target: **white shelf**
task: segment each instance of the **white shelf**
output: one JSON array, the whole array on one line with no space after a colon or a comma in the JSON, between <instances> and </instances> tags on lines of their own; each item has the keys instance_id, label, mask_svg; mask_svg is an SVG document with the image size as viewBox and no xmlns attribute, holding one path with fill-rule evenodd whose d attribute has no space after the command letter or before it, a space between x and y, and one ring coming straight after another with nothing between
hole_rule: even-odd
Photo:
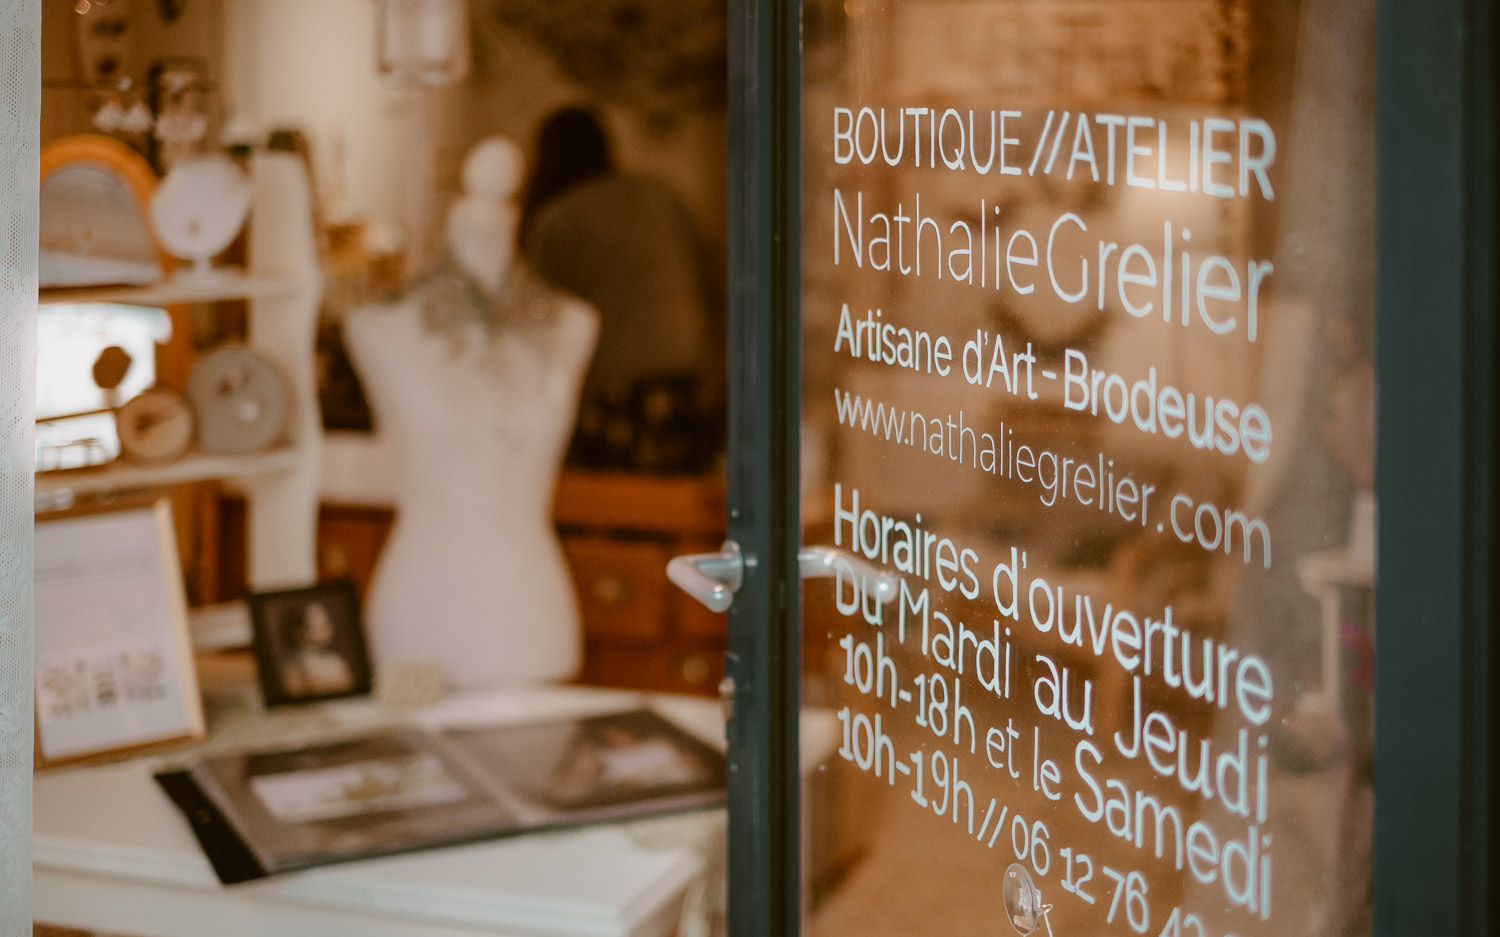
<instances>
[{"instance_id":1,"label":"white shelf","mask_svg":"<svg viewBox=\"0 0 1500 937\"><path fill-rule=\"evenodd\" d=\"M254 639L248 605L242 600L195 607L189 610L189 631L194 651L216 650L249 647Z\"/></svg>"},{"instance_id":2,"label":"white shelf","mask_svg":"<svg viewBox=\"0 0 1500 937\"><path fill-rule=\"evenodd\" d=\"M41 305L88 303L111 303L152 307L192 303L201 303L285 296L296 292L298 284L290 281L251 277L236 269L224 269L211 278L196 279L179 277L155 284L140 286L123 286L75 289L48 289L40 292L39 301Z\"/></svg>"},{"instance_id":3,"label":"white shelf","mask_svg":"<svg viewBox=\"0 0 1500 937\"><path fill-rule=\"evenodd\" d=\"M284 447L266 452L245 456L222 455L192 452L172 463L159 466L138 466L120 460L99 467L41 472L35 475L35 489L40 493L70 489L75 495L149 488L229 477L285 471L298 467L304 458L303 449L296 447Z\"/></svg>"}]
</instances>

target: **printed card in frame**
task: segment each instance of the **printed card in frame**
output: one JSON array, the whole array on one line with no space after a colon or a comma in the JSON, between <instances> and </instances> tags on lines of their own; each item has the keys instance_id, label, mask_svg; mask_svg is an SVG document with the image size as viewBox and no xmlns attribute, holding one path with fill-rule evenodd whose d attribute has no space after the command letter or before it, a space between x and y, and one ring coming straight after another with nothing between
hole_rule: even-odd
<instances>
[{"instance_id":1,"label":"printed card in frame","mask_svg":"<svg viewBox=\"0 0 1500 937\"><path fill-rule=\"evenodd\" d=\"M109 752L142 749L204 736L204 719L187 624L187 608L168 499L161 498L38 518L35 529L36 715L36 766L47 767Z\"/></svg>"}]
</instances>

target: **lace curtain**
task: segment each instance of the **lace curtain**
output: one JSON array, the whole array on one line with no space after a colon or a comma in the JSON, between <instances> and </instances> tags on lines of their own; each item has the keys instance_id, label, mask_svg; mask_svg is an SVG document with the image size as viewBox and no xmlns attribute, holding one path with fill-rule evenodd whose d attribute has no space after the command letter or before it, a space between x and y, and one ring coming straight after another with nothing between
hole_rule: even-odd
<instances>
[{"instance_id":1,"label":"lace curtain","mask_svg":"<svg viewBox=\"0 0 1500 937\"><path fill-rule=\"evenodd\" d=\"M40 101L40 0L0 0L0 395L0 937L31 935L31 798L33 714L32 551L33 490L32 465L35 318L37 299L37 219Z\"/></svg>"}]
</instances>

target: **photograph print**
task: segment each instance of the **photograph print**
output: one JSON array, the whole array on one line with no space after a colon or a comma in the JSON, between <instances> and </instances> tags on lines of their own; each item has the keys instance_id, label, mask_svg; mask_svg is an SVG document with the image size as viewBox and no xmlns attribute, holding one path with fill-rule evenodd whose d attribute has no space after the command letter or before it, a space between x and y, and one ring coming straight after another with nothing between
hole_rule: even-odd
<instances>
[{"instance_id":1,"label":"photograph print","mask_svg":"<svg viewBox=\"0 0 1500 937\"><path fill-rule=\"evenodd\" d=\"M308 588L251 594L248 599L254 633L254 646L262 690L266 706L298 703L369 694L372 682L372 671L362 626L357 592L352 582L333 581Z\"/></svg>"}]
</instances>

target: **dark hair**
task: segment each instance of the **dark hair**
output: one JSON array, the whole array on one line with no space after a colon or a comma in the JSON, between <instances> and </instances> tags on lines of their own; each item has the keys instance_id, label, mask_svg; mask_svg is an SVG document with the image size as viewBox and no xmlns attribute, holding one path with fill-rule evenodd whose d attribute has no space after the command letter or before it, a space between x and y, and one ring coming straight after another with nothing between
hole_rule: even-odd
<instances>
[{"instance_id":1,"label":"dark hair","mask_svg":"<svg viewBox=\"0 0 1500 937\"><path fill-rule=\"evenodd\" d=\"M539 209L574 186L593 177L607 174L613 169L608 144L598 119L588 109L569 107L555 112L546 119L538 133L533 171L528 184L522 213L521 230L523 238L527 235Z\"/></svg>"}]
</instances>

